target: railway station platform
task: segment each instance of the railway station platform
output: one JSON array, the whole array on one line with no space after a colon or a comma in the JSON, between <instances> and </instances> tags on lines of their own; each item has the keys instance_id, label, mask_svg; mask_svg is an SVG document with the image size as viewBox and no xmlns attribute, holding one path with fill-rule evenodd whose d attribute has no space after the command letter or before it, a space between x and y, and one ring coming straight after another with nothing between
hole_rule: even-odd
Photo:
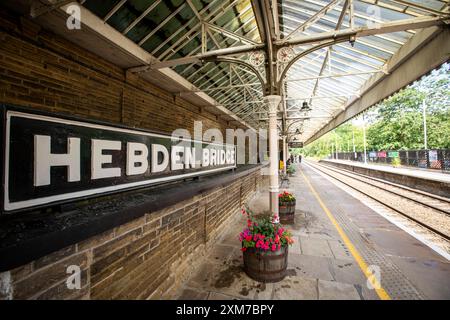
<instances>
[{"instance_id":1,"label":"railway station platform","mask_svg":"<svg viewBox=\"0 0 450 320\"><path fill-rule=\"evenodd\" d=\"M376 212L331 182L307 164L303 163L298 165L296 174L290 178L288 186L284 189L294 193L297 199L295 223L287 227L292 230L295 243L289 249L288 271L285 279L281 282L264 284L251 280L242 269L242 259L238 235L246 223L244 217L235 220L228 228L224 235L213 247L210 253L184 285L176 298L181 299L350 299L358 300L389 299L450 299L450 262L381 216ZM267 194L260 193L250 201L250 207L257 213L266 210ZM381 287L373 289L367 279L373 276L379 277Z\"/></svg>"},{"instance_id":2,"label":"railway station platform","mask_svg":"<svg viewBox=\"0 0 450 320\"><path fill-rule=\"evenodd\" d=\"M325 160L321 160L320 162L356 172L379 178L410 187L411 187L445 197L450 197L450 174L439 172L434 172L427 170L404 168L397 168L385 165L367 164L357 162L331 159L327 159Z\"/></svg>"},{"instance_id":3,"label":"railway station platform","mask_svg":"<svg viewBox=\"0 0 450 320\"><path fill-rule=\"evenodd\" d=\"M445 209L414 209L391 197L402 208L434 220L433 228L447 234L446 253L436 251L385 218L363 201L305 163L297 165L297 173L287 181L280 179L280 159L286 164L291 149L306 146L393 95L450 61L450 36L448 3L441 0L415 1L387 1L197 0L118 0L110 1L6 0L0 2L0 97L2 160L0 198L0 300L158 300L174 298L199 299L450 299L450 266L445 254L450 254L450 199ZM278 214L280 207L278 189L294 192L297 198L295 222L291 227L295 242L289 252L289 271L283 282L262 284L251 280L243 273L239 233L247 225L239 212L246 202L256 211ZM364 168L353 165L352 171L377 173L379 177L450 198L450 175L446 181L397 172L383 168ZM260 270L269 277L285 272L286 243L291 239L283 232L273 239L280 247L264 258L283 265L277 270ZM425 107L435 100L434 88L423 102ZM382 285L372 289L373 278ZM444 222L439 212L448 212Z\"/></svg>"}]
</instances>

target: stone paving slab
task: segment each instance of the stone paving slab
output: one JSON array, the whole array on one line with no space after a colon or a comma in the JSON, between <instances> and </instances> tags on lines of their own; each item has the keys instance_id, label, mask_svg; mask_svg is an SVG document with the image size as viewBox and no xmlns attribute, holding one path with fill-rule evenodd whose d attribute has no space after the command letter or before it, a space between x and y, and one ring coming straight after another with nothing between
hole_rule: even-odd
<instances>
[{"instance_id":1,"label":"stone paving slab","mask_svg":"<svg viewBox=\"0 0 450 320\"><path fill-rule=\"evenodd\" d=\"M317 279L305 278L303 277L293 276L291 277L286 277L282 282L278 283L274 286L273 299L278 300L314 300L318 299L318 289L317 285L318 281Z\"/></svg>"},{"instance_id":2,"label":"stone paving slab","mask_svg":"<svg viewBox=\"0 0 450 320\"><path fill-rule=\"evenodd\" d=\"M319 280L318 283L319 300L357 300L362 299L358 292L354 285L347 284L336 282L323 280Z\"/></svg>"},{"instance_id":3,"label":"stone paving slab","mask_svg":"<svg viewBox=\"0 0 450 320\"><path fill-rule=\"evenodd\" d=\"M305 255L313 256L326 257L333 257L333 254L327 240L321 239L302 237L300 237L300 243L302 251Z\"/></svg>"},{"instance_id":4,"label":"stone paving slab","mask_svg":"<svg viewBox=\"0 0 450 320\"><path fill-rule=\"evenodd\" d=\"M305 254L299 255L289 253L288 266L296 271L296 274L302 277L329 280L334 280L329 268L329 263L327 257L314 256L310 256Z\"/></svg>"}]
</instances>

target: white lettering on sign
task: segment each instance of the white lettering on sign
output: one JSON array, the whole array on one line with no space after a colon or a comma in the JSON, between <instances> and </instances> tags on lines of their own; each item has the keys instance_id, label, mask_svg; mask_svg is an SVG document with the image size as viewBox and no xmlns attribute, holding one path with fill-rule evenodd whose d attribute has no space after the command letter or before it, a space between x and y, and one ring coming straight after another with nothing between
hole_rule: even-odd
<instances>
[{"instance_id":1,"label":"white lettering on sign","mask_svg":"<svg viewBox=\"0 0 450 320\"><path fill-rule=\"evenodd\" d=\"M50 136L35 135L35 164L34 169L35 175L34 186L50 185L50 168L58 166L68 166L68 182L80 181L80 138L68 138L68 154L53 154L50 152L51 146L51 140ZM121 151L121 142L117 141L96 139L91 139L91 179L101 179L121 176L121 167L109 167L105 168L104 165L112 164L113 158L111 154L104 154L104 151L113 150ZM141 143L127 142L126 147L126 176L143 174L148 171L149 165L148 156L149 154L148 147ZM171 170L179 170L192 168L196 168L196 148L185 147L181 146L173 146L171 149ZM210 149L204 148L201 162L203 167L218 165L230 164L234 164L234 150L224 150ZM169 153L165 146L154 143L151 147L151 172L161 172L167 169L169 159ZM158 162L158 158L161 153L162 161Z\"/></svg>"},{"instance_id":2,"label":"white lettering on sign","mask_svg":"<svg viewBox=\"0 0 450 320\"><path fill-rule=\"evenodd\" d=\"M225 150L220 150L220 163L221 165L225 164L226 159L226 155Z\"/></svg>"},{"instance_id":3,"label":"white lettering on sign","mask_svg":"<svg viewBox=\"0 0 450 320\"><path fill-rule=\"evenodd\" d=\"M202 161L202 166L205 167L209 166L210 162L210 150L205 148L204 150L203 148Z\"/></svg>"},{"instance_id":4,"label":"white lettering on sign","mask_svg":"<svg viewBox=\"0 0 450 320\"><path fill-rule=\"evenodd\" d=\"M104 164L112 164L112 155L104 154L103 153L104 150L121 150L121 142L119 141L104 140L96 139L91 139L91 153L92 151L91 160L91 179L98 179L114 177L121 177L121 168L103 168Z\"/></svg>"},{"instance_id":5,"label":"white lettering on sign","mask_svg":"<svg viewBox=\"0 0 450 320\"><path fill-rule=\"evenodd\" d=\"M67 171L68 181L71 182L80 181L80 138L67 138L67 154L51 154L51 136L35 135L34 140L35 160L34 158L34 186L43 186L51 184L50 171L50 167L63 166L67 166Z\"/></svg>"},{"instance_id":6,"label":"white lettering on sign","mask_svg":"<svg viewBox=\"0 0 450 320\"><path fill-rule=\"evenodd\" d=\"M165 171L167 167L169 162L169 154L167 148L162 145L158 144L153 144L152 147L151 172L160 172ZM163 158L162 162L158 164L158 154L162 154Z\"/></svg>"},{"instance_id":7,"label":"white lettering on sign","mask_svg":"<svg viewBox=\"0 0 450 320\"><path fill-rule=\"evenodd\" d=\"M185 168L187 169L196 167L195 154L195 148L192 148L186 147L184 152L184 156Z\"/></svg>"},{"instance_id":8,"label":"white lettering on sign","mask_svg":"<svg viewBox=\"0 0 450 320\"><path fill-rule=\"evenodd\" d=\"M146 145L141 143L135 143L127 142L127 160L126 173L129 177L129 175L135 175L142 174L146 172L148 168L148 149Z\"/></svg>"},{"instance_id":9,"label":"white lettering on sign","mask_svg":"<svg viewBox=\"0 0 450 320\"><path fill-rule=\"evenodd\" d=\"M210 165L217 165L216 151L215 149L211 149L210 152Z\"/></svg>"},{"instance_id":10,"label":"white lettering on sign","mask_svg":"<svg viewBox=\"0 0 450 320\"><path fill-rule=\"evenodd\" d=\"M184 156L184 147L182 146L173 146L171 150L171 170L179 170L183 169L183 166L182 159Z\"/></svg>"}]
</instances>

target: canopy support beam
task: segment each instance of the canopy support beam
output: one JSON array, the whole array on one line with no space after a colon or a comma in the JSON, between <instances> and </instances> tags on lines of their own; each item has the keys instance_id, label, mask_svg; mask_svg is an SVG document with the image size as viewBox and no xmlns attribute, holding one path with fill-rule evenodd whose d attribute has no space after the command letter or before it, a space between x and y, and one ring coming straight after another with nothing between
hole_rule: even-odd
<instances>
[{"instance_id":1,"label":"canopy support beam","mask_svg":"<svg viewBox=\"0 0 450 320\"><path fill-rule=\"evenodd\" d=\"M309 144L346 121L352 118L386 98L393 94L450 59L450 29L434 27L423 30L419 32L394 55L387 63L387 74L382 73L374 74L362 89L360 96L349 101L344 110L335 117L306 140L304 144Z\"/></svg>"}]
</instances>

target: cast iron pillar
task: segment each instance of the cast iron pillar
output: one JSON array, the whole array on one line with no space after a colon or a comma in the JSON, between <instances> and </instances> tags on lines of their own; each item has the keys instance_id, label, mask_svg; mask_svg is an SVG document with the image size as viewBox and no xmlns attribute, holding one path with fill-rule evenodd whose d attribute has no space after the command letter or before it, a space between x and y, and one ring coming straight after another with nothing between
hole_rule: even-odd
<instances>
[{"instance_id":1,"label":"cast iron pillar","mask_svg":"<svg viewBox=\"0 0 450 320\"><path fill-rule=\"evenodd\" d=\"M287 150L287 135L283 135L282 138L283 138L282 142L283 148L283 160L284 164L283 169L283 175L286 175L287 167L287 161L288 157Z\"/></svg>"},{"instance_id":2,"label":"cast iron pillar","mask_svg":"<svg viewBox=\"0 0 450 320\"><path fill-rule=\"evenodd\" d=\"M278 107L281 100L281 96L277 95L269 95L264 97L264 102L268 105L269 115L269 159L270 157L269 175L270 209L275 218L276 222L280 221L279 220L278 195L279 191L278 170L279 163L278 160L278 134L277 119Z\"/></svg>"}]
</instances>

